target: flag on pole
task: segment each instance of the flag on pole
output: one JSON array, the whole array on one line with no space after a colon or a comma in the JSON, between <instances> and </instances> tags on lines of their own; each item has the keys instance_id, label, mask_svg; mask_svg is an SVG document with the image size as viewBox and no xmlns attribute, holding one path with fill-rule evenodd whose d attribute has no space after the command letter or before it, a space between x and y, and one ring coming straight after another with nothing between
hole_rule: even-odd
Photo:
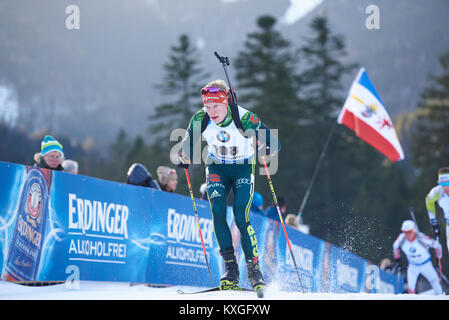
<instances>
[{"instance_id":1,"label":"flag on pole","mask_svg":"<svg viewBox=\"0 0 449 320\"><path fill-rule=\"evenodd\" d=\"M366 142L383 154L393 162L404 159L404 154L391 120L381 100L369 78L364 68L361 68L358 73L350 89L348 96L338 117L337 122L346 126L355 132L358 137Z\"/></svg>"}]
</instances>

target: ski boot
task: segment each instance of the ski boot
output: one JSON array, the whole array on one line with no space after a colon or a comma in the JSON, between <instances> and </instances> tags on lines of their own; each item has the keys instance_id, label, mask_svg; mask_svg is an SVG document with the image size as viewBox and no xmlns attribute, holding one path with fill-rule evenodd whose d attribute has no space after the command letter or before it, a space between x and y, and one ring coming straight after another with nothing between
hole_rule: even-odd
<instances>
[{"instance_id":1,"label":"ski boot","mask_svg":"<svg viewBox=\"0 0 449 320\"><path fill-rule=\"evenodd\" d=\"M225 268L225 272L220 279L220 290L237 290L241 287L238 286L239 280L239 269L235 255L233 249L229 249L222 253L222 256L224 260Z\"/></svg>"},{"instance_id":2,"label":"ski boot","mask_svg":"<svg viewBox=\"0 0 449 320\"><path fill-rule=\"evenodd\" d=\"M259 266L258 259L257 257L251 257L253 258L248 258L246 259L248 275L249 280L256 293L259 298L262 298L264 295L265 286L265 282Z\"/></svg>"}]
</instances>

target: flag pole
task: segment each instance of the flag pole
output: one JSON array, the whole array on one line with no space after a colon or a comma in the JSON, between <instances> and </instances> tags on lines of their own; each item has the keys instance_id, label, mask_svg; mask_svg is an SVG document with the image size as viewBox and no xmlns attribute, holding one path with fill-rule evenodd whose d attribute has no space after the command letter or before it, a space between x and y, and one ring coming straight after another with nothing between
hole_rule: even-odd
<instances>
[{"instance_id":1,"label":"flag pole","mask_svg":"<svg viewBox=\"0 0 449 320\"><path fill-rule=\"evenodd\" d=\"M335 121L331 130L327 138L327 140L320 155L318 162L316 166L310 182L309 183L308 187L304 196L298 213L299 221L301 221L301 219L303 212L305 206L310 194L311 189L316 177L322 161L325 157L328 146L335 130L336 126L338 122L336 121Z\"/></svg>"}]
</instances>

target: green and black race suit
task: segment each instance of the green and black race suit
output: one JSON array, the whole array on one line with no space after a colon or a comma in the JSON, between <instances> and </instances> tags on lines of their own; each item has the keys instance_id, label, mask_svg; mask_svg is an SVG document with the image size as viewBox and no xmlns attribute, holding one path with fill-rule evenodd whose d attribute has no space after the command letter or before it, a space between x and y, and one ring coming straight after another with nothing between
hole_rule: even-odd
<instances>
[{"instance_id":1,"label":"green and black race suit","mask_svg":"<svg viewBox=\"0 0 449 320\"><path fill-rule=\"evenodd\" d=\"M230 191L234 193L233 211L236 225L240 231L242 247L246 258L258 257L258 250L257 239L253 228L250 223L249 212L254 192L255 174L255 168L257 153L257 141L254 137L258 138L262 145L273 145L273 138L270 139L269 129L262 123L257 115L239 106L233 110L238 113L240 124L236 124L230 107L228 105L228 112L226 118L219 124L214 123L206 117L206 112L204 108L195 113L192 118L182 145L183 157L197 164L202 155L200 142L202 137L207 141L207 156L205 160L206 168L207 192L213 217L215 234L221 252L233 247L232 242L232 235L226 220L227 199ZM275 149L279 150L281 144L277 141ZM205 117L208 122L203 124Z\"/></svg>"}]
</instances>

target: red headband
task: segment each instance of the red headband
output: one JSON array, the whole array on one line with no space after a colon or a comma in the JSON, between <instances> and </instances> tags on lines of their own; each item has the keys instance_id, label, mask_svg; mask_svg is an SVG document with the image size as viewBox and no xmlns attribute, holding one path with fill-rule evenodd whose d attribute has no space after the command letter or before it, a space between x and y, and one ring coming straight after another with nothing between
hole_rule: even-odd
<instances>
[{"instance_id":1,"label":"red headband","mask_svg":"<svg viewBox=\"0 0 449 320\"><path fill-rule=\"evenodd\" d=\"M211 90L207 90L207 88L203 88L202 92L203 104L210 102L226 104L228 104L227 95L225 92L221 91ZM212 88L215 89L217 88Z\"/></svg>"}]
</instances>

